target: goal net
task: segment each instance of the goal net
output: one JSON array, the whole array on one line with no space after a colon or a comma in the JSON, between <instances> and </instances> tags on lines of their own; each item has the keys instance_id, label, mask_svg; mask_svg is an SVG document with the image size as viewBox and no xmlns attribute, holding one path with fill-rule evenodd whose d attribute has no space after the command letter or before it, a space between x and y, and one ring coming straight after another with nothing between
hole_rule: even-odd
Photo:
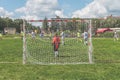
<instances>
[{"instance_id":1,"label":"goal net","mask_svg":"<svg viewBox=\"0 0 120 80\"><path fill-rule=\"evenodd\" d=\"M76 20L66 19L59 20L57 19L54 19L50 20L30 20L26 22L27 21L23 20L23 30L24 34L23 39L23 64L81 64L92 63L92 43L91 28L92 30L91 20L83 19ZM54 47L52 43L53 38L56 33L57 33L60 39L60 42L59 47L57 52L57 56L54 50ZM41 27L31 28L28 26L25 25L29 22L41 22L42 26Z\"/></svg>"}]
</instances>

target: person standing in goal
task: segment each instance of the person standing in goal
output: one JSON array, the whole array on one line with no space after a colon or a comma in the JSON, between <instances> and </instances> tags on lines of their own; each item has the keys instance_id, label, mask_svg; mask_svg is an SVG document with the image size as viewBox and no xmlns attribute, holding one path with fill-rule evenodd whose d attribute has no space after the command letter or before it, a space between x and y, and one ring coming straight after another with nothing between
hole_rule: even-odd
<instances>
[{"instance_id":1,"label":"person standing in goal","mask_svg":"<svg viewBox=\"0 0 120 80\"><path fill-rule=\"evenodd\" d=\"M57 33L56 33L52 40L52 44L54 47L54 52L56 58L58 55L58 50L60 43L60 38Z\"/></svg>"}]
</instances>

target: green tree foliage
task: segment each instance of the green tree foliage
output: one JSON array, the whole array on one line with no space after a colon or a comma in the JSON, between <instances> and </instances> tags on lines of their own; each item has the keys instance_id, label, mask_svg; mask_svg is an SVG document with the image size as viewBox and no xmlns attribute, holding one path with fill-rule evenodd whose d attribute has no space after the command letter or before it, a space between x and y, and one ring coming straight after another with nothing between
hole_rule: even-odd
<instances>
[{"instance_id":1,"label":"green tree foliage","mask_svg":"<svg viewBox=\"0 0 120 80\"><path fill-rule=\"evenodd\" d=\"M14 20L7 17L5 18L1 18L0 16L0 31L4 31L4 28L7 27L11 27L16 28L16 32L21 33L19 32L24 29L22 29L23 20L21 19L14 19ZM27 22L26 20L26 28L30 30L30 29L34 29L36 27L31 25L33 24L27 23Z\"/></svg>"},{"instance_id":2,"label":"green tree foliage","mask_svg":"<svg viewBox=\"0 0 120 80\"><path fill-rule=\"evenodd\" d=\"M57 19L55 20L59 19L57 18L53 19L53 21L51 23L51 27L49 27L49 25L47 21L47 17L46 16L42 24L42 27L47 33L49 29L52 30L56 31L59 30L65 30L76 31L80 29L81 33L82 32L86 29L88 28L86 26L89 24L83 21L84 22L79 22L75 20L79 20L79 18L74 18L68 19L71 21L66 22L62 21L65 19L59 18L61 20L60 22L54 20ZM98 28L119 28L120 26L120 18L114 17L109 17L106 19L99 19L95 18L97 19L92 19L92 25L93 29L92 29L94 33ZM7 17L5 18L1 18L0 16L0 31L3 31L5 27L13 27L17 29L15 30L19 33L22 29L23 20L21 19L14 19L14 20ZM27 30L34 30L38 28L34 26L26 21L26 26Z\"/></svg>"},{"instance_id":3,"label":"green tree foliage","mask_svg":"<svg viewBox=\"0 0 120 80\"><path fill-rule=\"evenodd\" d=\"M47 32L49 27L48 23L47 19L48 20L46 16L42 24L42 28Z\"/></svg>"}]
</instances>

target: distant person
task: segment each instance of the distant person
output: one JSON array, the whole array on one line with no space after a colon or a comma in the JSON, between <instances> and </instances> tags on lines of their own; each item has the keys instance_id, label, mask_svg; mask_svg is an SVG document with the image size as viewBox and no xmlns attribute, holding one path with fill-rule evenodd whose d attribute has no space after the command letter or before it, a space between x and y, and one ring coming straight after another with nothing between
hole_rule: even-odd
<instances>
[{"instance_id":1,"label":"distant person","mask_svg":"<svg viewBox=\"0 0 120 80\"><path fill-rule=\"evenodd\" d=\"M52 32L50 32L49 34L49 38L51 41L52 37Z\"/></svg>"},{"instance_id":2,"label":"distant person","mask_svg":"<svg viewBox=\"0 0 120 80\"><path fill-rule=\"evenodd\" d=\"M88 45L88 32L86 31L84 31L83 36L84 40L84 44L87 45Z\"/></svg>"},{"instance_id":3,"label":"distant person","mask_svg":"<svg viewBox=\"0 0 120 80\"><path fill-rule=\"evenodd\" d=\"M81 36L79 30L77 33L77 42L80 40L82 43L82 39L80 39Z\"/></svg>"},{"instance_id":4,"label":"distant person","mask_svg":"<svg viewBox=\"0 0 120 80\"><path fill-rule=\"evenodd\" d=\"M77 38L80 38L80 32L77 32Z\"/></svg>"},{"instance_id":5,"label":"distant person","mask_svg":"<svg viewBox=\"0 0 120 80\"><path fill-rule=\"evenodd\" d=\"M61 35L62 45L65 45L65 41L64 43L65 39L65 34L63 30L60 35Z\"/></svg>"},{"instance_id":6,"label":"distant person","mask_svg":"<svg viewBox=\"0 0 120 80\"><path fill-rule=\"evenodd\" d=\"M58 55L58 50L60 43L60 38L57 33L56 33L54 37L53 36L52 44L54 47L54 52L56 58Z\"/></svg>"},{"instance_id":7,"label":"distant person","mask_svg":"<svg viewBox=\"0 0 120 80\"><path fill-rule=\"evenodd\" d=\"M2 33L0 33L0 40L2 40Z\"/></svg>"},{"instance_id":8,"label":"distant person","mask_svg":"<svg viewBox=\"0 0 120 80\"><path fill-rule=\"evenodd\" d=\"M114 41L118 40L118 34L115 29L114 34Z\"/></svg>"},{"instance_id":9,"label":"distant person","mask_svg":"<svg viewBox=\"0 0 120 80\"><path fill-rule=\"evenodd\" d=\"M38 31L37 30L33 31L35 32L36 35Z\"/></svg>"},{"instance_id":10,"label":"distant person","mask_svg":"<svg viewBox=\"0 0 120 80\"><path fill-rule=\"evenodd\" d=\"M35 39L36 36L35 35L34 29L31 33L32 39Z\"/></svg>"},{"instance_id":11,"label":"distant person","mask_svg":"<svg viewBox=\"0 0 120 80\"><path fill-rule=\"evenodd\" d=\"M6 35L8 32L6 28L5 33Z\"/></svg>"},{"instance_id":12,"label":"distant person","mask_svg":"<svg viewBox=\"0 0 120 80\"><path fill-rule=\"evenodd\" d=\"M42 39L44 36L44 32L41 32L40 35Z\"/></svg>"},{"instance_id":13,"label":"distant person","mask_svg":"<svg viewBox=\"0 0 120 80\"><path fill-rule=\"evenodd\" d=\"M21 36L21 40L22 40L24 35L22 34L24 34L23 31L21 31L20 36Z\"/></svg>"}]
</instances>

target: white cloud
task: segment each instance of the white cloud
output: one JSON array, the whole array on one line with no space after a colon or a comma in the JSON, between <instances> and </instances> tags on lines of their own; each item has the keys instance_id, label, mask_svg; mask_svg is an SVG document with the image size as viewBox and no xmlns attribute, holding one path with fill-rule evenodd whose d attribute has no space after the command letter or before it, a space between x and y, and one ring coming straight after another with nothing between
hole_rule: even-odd
<instances>
[{"instance_id":1,"label":"white cloud","mask_svg":"<svg viewBox=\"0 0 120 80\"><path fill-rule=\"evenodd\" d=\"M119 6L120 0L113 0L115 1L111 0L95 0L89 4L84 8L80 10L78 10L74 12L73 13L72 17L79 17L84 18L88 17L86 18L95 17L102 17L107 16L112 14L115 15L119 15L120 11L120 4Z\"/></svg>"},{"instance_id":2,"label":"white cloud","mask_svg":"<svg viewBox=\"0 0 120 80\"><path fill-rule=\"evenodd\" d=\"M13 12L9 12L2 7L0 7L0 16L3 17L12 17L13 16Z\"/></svg>"},{"instance_id":3,"label":"white cloud","mask_svg":"<svg viewBox=\"0 0 120 80\"><path fill-rule=\"evenodd\" d=\"M55 15L60 17L61 18L66 18L68 17L64 15L63 10L56 10L55 13Z\"/></svg>"},{"instance_id":4,"label":"white cloud","mask_svg":"<svg viewBox=\"0 0 120 80\"><path fill-rule=\"evenodd\" d=\"M25 6L18 9L16 9L16 13L17 12L24 14L24 15L20 17L24 18L23 17L26 19L38 19L42 18L42 20L45 16L49 18L50 17L55 17L56 13L60 15L58 16L62 16L63 17L64 16L62 10L61 13L59 9L58 11L58 1L56 0L27 0L27 2Z\"/></svg>"}]
</instances>

